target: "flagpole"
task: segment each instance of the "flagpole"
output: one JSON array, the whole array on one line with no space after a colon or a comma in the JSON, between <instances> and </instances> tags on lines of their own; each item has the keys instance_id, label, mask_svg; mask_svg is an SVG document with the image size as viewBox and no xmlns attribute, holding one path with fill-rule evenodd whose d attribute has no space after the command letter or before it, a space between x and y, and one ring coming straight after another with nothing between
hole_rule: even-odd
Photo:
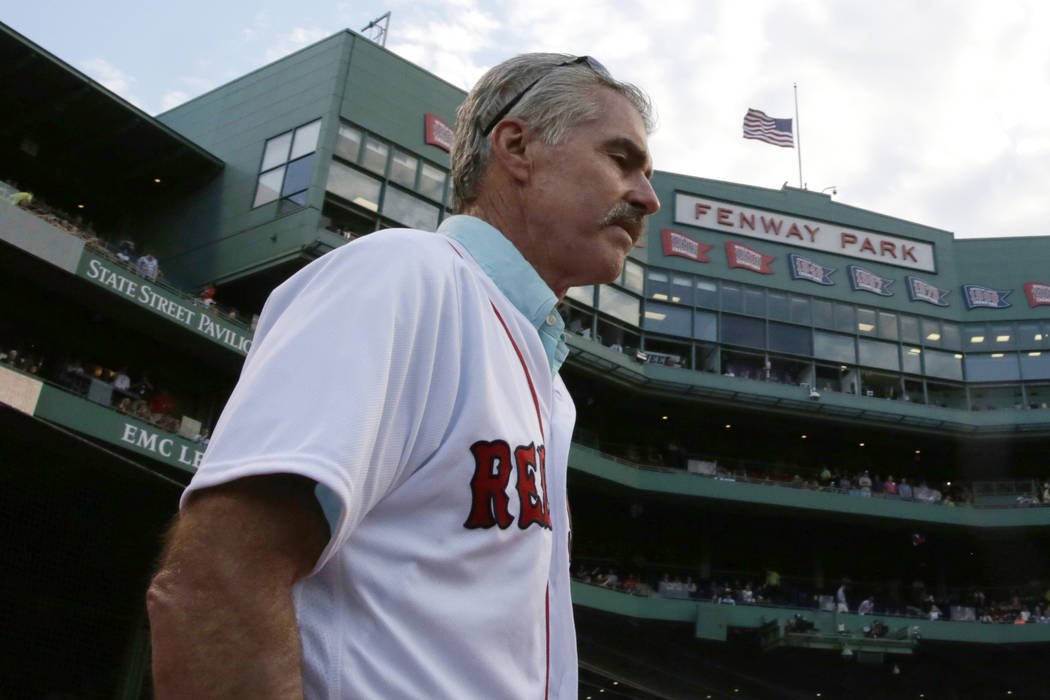
<instances>
[{"instance_id":1,"label":"flagpole","mask_svg":"<svg viewBox=\"0 0 1050 700\"><path fill-rule=\"evenodd\" d=\"M798 112L797 82L793 84L794 88L795 112L795 126L796 148L798 157L799 175L799 185L800 189L804 187L802 175L801 146L801 141L800 126Z\"/></svg>"}]
</instances>

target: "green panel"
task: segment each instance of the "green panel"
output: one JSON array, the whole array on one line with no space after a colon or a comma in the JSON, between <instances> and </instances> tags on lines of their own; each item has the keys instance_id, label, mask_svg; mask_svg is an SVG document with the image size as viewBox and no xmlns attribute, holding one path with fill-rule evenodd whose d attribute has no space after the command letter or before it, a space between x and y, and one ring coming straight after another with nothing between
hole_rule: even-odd
<instances>
[{"instance_id":1,"label":"green panel","mask_svg":"<svg viewBox=\"0 0 1050 700\"><path fill-rule=\"evenodd\" d=\"M996 644L1050 643L1050 625L1032 624L1025 625L991 624L883 616L864 616L806 609L785 608L754 605L723 605L707 602L636 596L573 581L571 590L574 604L636 618L693 622L698 638L724 639L728 627L757 628L770 621L785 619L797 614L814 623L818 632L835 635L839 623L845 626L845 638L863 636L862 628L876 618L889 626L891 635L908 627L917 627L921 639L941 641Z\"/></svg>"},{"instance_id":2,"label":"green panel","mask_svg":"<svg viewBox=\"0 0 1050 700\"><path fill-rule=\"evenodd\" d=\"M877 498L865 498L843 494L709 478L683 472L661 472L639 469L614 461L591 448L573 442L569 459L570 467L632 488L720 500L851 514L856 517L877 517L980 528L1035 527L1050 525L1050 509L1034 508L978 509L963 506L947 507L915 502Z\"/></svg>"},{"instance_id":3,"label":"green panel","mask_svg":"<svg viewBox=\"0 0 1050 700\"><path fill-rule=\"evenodd\" d=\"M78 237L45 221L39 217L11 204L4 198L0 198L0 241L6 242L67 271L71 272L75 270L84 248L84 241Z\"/></svg>"},{"instance_id":4,"label":"green panel","mask_svg":"<svg viewBox=\"0 0 1050 700\"><path fill-rule=\"evenodd\" d=\"M251 345L251 334L247 329L208 312L202 307L188 305L185 298L176 293L138 276L94 253L84 252L76 271L77 275L141 307L239 354L246 355Z\"/></svg>"},{"instance_id":5,"label":"green panel","mask_svg":"<svg viewBox=\"0 0 1050 700\"><path fill-rule=\"evenodd\" d=\"M35 415L40 418L181 469L194 472L205 452L202 446L189 440L158 429L153 426L109 408L74 395L50 385L44 385L37 403Z\"/></svg>"}]
</instances>

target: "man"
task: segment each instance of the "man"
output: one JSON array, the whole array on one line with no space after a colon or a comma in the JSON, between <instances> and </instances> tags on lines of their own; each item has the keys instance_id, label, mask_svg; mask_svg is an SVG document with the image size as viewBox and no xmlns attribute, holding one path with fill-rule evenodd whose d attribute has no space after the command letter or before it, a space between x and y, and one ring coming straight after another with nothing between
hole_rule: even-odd
<instances>
[{"instance_id":1,"label":"man","mask_svg":"<svg viewBox=\"0 0 1050 700\"><path fill-rule=\"evenodd\" d=\"M642 232L644 216L658 210L647 145L651 108L639 90L617 82L593 59L533 53L509 60L486 73L458 111L451 163L458 215L443 223L438 234L396 229L367 236L317 260L274 291L266 305L241 377L214 432L205 460L186 493L149 596L156 697L575 698L577 689L575 640L569 591L566 465L575 410L557 371L567 352L555 304L571 286L613 281Z\"/></svg>"}]
</instances>

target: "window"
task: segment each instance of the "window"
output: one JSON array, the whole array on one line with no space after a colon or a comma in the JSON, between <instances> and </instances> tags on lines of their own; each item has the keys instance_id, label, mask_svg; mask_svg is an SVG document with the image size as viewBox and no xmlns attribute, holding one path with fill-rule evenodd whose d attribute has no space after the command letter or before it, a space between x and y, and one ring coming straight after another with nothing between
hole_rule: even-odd
<instances>
[{"instance_id":1,"label":"window","mask_svg":"<svg viewBox=\"0 0 1050 700\"><path fill-rule=\"evenodd\" d=\"M642 325L643 329L660 333L685 337L689 337L690 333L691 312L689 308L647 301Z\"/></svg>"},{"instance_id":2,"label":"window","mask_svg":"<svg viewBox=\"0 0 1050 700\"><path fill-rule=\"evenodd\" d=\"M848 364L856 364L854 338L850 336L820 331L814 331L814 357Z\"/></svg>"},{"instance_id":3,"label":"window","mask_svg":"<svg viewBox=\"0 0 1050 700\"><path fill-rule=\"evenodd\" d=\"M396 188L387 186L384 194L382 212L384 216L409 227L433 232L438 227L439 211L438 207L425 202Z\"/></svg>"},{"instance_id":4,"label":"window","mask_svg":"<svg viewBox=\"0 0 1050 700\"><path fill-rule=\"evenodd\" d=\"M326 190L348 201L373 212L378 211L380 194L383 184L378 180L359 171L337 162L332 162L330 166Z\"/></svg>"},{"instance_id":5,"label":"window","mask_svg":"<svg viewBox=\"0 0 1050 700\"><path fill-rule=\"evenodd\" d=\"M809 327L790 325L771 321L768 328L769 338L769 348L774 351L807 356L812 355L812 333Z\"/></svg>"},{"instance_id":6,"label":"window","mask_svg":"<svg viewBox=\"0 0 1050 700\"><path fill-rule=\"evenodd\" d=\"M395 149L390 168L390 179L395 182L408 188L415 188L416 172L418 164L418 160L414 157L400 150Z\"/></svg>"},{"instance_id":7,"label":"window","mask_svg":"<svg viewBox=\"0 0 1050 700\"><path fill-rule=\"evenodd\" d=\"M389 153L389 146L370 135L365 137L364 148L360 160L360 164L366 168L380 175L385 175L386 164Z\"/></svg>"},{"instance_id":8,"label":"window","mask_svg":"<svg viewBox=\"0 0 1050 700\"><path fill-rule=\"evenodd\" d=\"M922 349L915 346L903 346L902 351L902 370L907 373L914 374L922 374L922 369L921 365L922 359Z\"/></svg>"},{"instance_id":9,"label":"window","mask_svg":"<svg viewBox=\"0 0 1050 700\"><path fill-rule=\"evenodd\" d=\"M854 306L846 304L834 303L834 317L835 329L839 331L852 333L856 332L857 324Z\"/></svg>"},{"instance_id":10,"label":"window","mask_svg":"<svg viewBox=\"0 0 1050 700\"><path fill-rule=\"evenodd\" d=\"M880 338L887 340L898 340L898 335L897 318L896 314L887 312L878 311L878 333Z\"/></svg>"},{"instance_id":11,"label":"window","mask_svg":"<svg viewBox=\"0 0 1050 700\"><path fill-rule=\"evenodd\" d=\"M717 341L717 314L712 312L698 310L694 312L694 337L699 340Z\"/></svg>"},{"instance_id":12,"label":"window","mask_svg":"<svg viewBox=\"0 0 1050 700\"><path fill-rule=\"evenodd\" d=\"M741 288L738 285L722 282L722 310L729 311L739 312L743 310L743 305Z\"/></svg>"},{"instance_id":13,"label":"window","mask_svg":"<svg viewBox=\"0 0 1050 700\"><path fill-rule=\"evenodd\" d=\"M857 308L857 331L862 335L874 336L876 333L877 319L875 310L862 308Z\"/></svg>"},{"instance_id":14,"label":"window","mask_svg":"<svg viewBox=\"0 0 1050 700\"><path fill-rule=\"evenodd\" d=\"M666 301L670 299L670 291L669 276L666 272L655 270L649 270L647 274L647 297L653 299L662 301Z\"/></svg>"},{"instance_id":15,"label":"window","mask_svg":"<svg viewBox=\"0 0 1050 700\"><path fill-rule=\"evenodd\" d=\"M923 353L925 357L925 374L929 376L962 380L962 356L958 354L939 350L925 349Z\"/></svg>"},{"instance_id":16,"label":"window","mask_svg":"<svg viewBox=\"0 0 1050 700\"><path fill-rule=\"evenodd\" d=\"M967 380L972 382L993 381L1015 381L1020 379L1020 374L1016 353L1008 352L1006 353L972 354L965 356L965 366Z\"/></svg>"},{"instance_id":17,"label":"window","mask_svg":"<svg viewBox=\"0 0 1050 700\"><path fill-rule=\"evenodd\" d=\"M639 299L608 285L601 285L599 289L598 305L599 311L610 315L634 326L638 325L640 303Z\"/></svg>"},{"instance_id":18,"label":"window","mask_svg":"<svg viewBox=\"0 0 1050 700\"><path fill-rule=\"evenodd\" d=\"M627 259L625 262L622 277L622 286L629 290L638 294L643 294L644 270L643 266L633 260Z\"/></svg>"},{"instance_id":19,"label":"window","mask_svg":"<svg viewBox=\"0 0 1050 700\"><path fill-rule=\"evenodd\" d=\"M361 131L347 124L340 123L335 150L335 154L351 162L356 162L358 157L363 137Z\"/></svg>"},{"instance_id":20,"label":"window","mask_svg":"<svg viewBox=\"0 0 1050 700\"><path fill-rule=\"evenodd\" d=\"M722 315L722 341L727 344L742 345L759 348L765 348L765 321L748 317L729 315Z\"/></svg>"},{"instance_id":21,"label":"window","mask_svg":"<svg viewBox=\"0 0 1050 700\"><path fill-rule=\"evenodd\" d=\"M898 344L861 338L858 341L858 364L895 371L900 369Z\"/></svg>"},{"instance_id":22,"label":"window","mask_svg":"<svg viewBox=\"0 0 1050 700\"><path fill-rule=\"evenodd\" d=\"M765 306L765 294L763 289L754 287L743 287L744 313L757 316L765 316L766 311Z\"/></svg>"},{"instance_id":23,"label":"window","mask_svg":"<svg viewBox=\"0 0 1050 700\"><path fill-rule=\"evenodd\" d=\"M439 202L441 201L445 186L446 176L445 172L425 163L421 167L418 191L425 196Z\"/></svg>"},{"instance_id":24,"label":"window","mask_svg":"<svg viewBox=\"0 0 1050 700\"><path fill-rule=\"evenodd\" d=\"M921 325L922 341L925 346L940 347L942 342L943 336L940 322L936 319L920 318Z\"/></svg>"},{"instance_id":25,"label":"window","mask_svg":"<svg viewBox=\"0 0 1050 700\"><path fill-rule=\"evenodd\" d=\"M313 170L314 158L322 121L318 119L295 129L278 135L267 140L265 144L252 207L258 207L284 197L298 205L306 205L306 196Z\"/></svg>"},{"instance_id":26,"label":"window","mask_svg":"<svg viewBox=\"0 0 1050 700\"><path fill-rule=\"evenodd\" d=\"M566 293L566 297L586 305L589 307L594 307L594 285L577 287L570 287Z\"/></svg>"},{"instance_id":27,"label":"window","mask_svg":"<svg viewBox=\"0 0 1050 700\"><path fill-rule=\"evenodd\" d=\"M790 313L787 293L767 291L767 312L769 318L784 321L790 320Z\"/></svg>"},{"instance_id":28,"label":"window","mask_svg":"<svg viewBox=\"0 0 1050 700\"><path fill-rule=\"evenodd\" d=\"M671 302L678 303L689 305L693 305L693 277L676 274L671 276Z\"/></svg>"},{"instance_id":29,"label":"window","mask_svg":"<svg viewBox=\"0 0 1050 700\"><path fill-rule=\"evenodd\" d=\"M834 328L831 302L814 299L811 304L813 317L813 325L822 328Z\"/></svg>"},{"instance_id":30,"label":"window","mask_svg":"<svg viewBox=\"0 0 1050 700\"><path fill-rule=\"evenodd\" d=\"M799 324L808 325L811 323L810 310L810 302L809 298L792 295L790 298L791 312L791 322Z\"/></svg>"},{"instance_id":31,"label":"window","mask_svg":"<svg viewBox=\"0 0 1050 700\"><path fill-rule=\"evenodd\" d=\"M702 278L696 279L696 305L708 308L717 308L718 304L718 284L713 280Z\"/></svg>"},{"instance_id":32,"label":"window","mask_svg":"<svg viewBox=\"0 0 1050 700\"><path fill-rule=\"evenodd\" d=\"M918 321L916 317L900 315L900 338L903 342L915 344L920 344L920 339Z\"/></svg>"}]
</instances>

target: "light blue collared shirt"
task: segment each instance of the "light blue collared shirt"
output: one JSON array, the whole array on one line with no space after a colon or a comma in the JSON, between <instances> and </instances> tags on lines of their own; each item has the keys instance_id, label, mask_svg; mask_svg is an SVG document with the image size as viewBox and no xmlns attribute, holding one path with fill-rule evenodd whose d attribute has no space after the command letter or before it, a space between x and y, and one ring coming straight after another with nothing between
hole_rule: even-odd
<instances>
[{"instance_id":1,"label":"light blue collared shirt","mask_svg":"<svg viewBox=\"0 0 1050 700\"><path fill-rule=\"evenodd\" d=\"M561 316L555 309L557 297L532 266L501 232L486 222L471 216L457 215L445 219L437 230L464 246L485 273L490 277L505 296L530 322L537 330L549 361L552 375L556 374L569 352L564 337L565 324Z\"/></svg>"}]
</instances>

